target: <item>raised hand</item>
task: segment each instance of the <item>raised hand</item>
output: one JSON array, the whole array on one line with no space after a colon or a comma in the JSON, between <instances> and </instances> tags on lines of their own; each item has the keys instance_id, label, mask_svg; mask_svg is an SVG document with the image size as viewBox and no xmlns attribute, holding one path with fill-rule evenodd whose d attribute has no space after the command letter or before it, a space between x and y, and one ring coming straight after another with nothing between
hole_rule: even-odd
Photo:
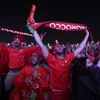
<instances>
[{"instance_id":1,"label":"raised hand","mask_svg":"<svg viewBox=\"0 0 100 100\"><path fill-rule=\"evenodd\" d=\"M34 30L31 26L31 25L27 23L27 25L26 26L31 33L34 34Z\"/></svg>"}]
</instances>

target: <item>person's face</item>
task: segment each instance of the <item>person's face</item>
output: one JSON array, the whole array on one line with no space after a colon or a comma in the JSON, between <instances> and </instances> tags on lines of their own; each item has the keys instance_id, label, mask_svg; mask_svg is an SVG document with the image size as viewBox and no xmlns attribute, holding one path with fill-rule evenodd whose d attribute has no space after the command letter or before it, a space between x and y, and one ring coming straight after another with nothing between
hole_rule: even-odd
<instances>
[{"instance_id":1,"label":"person's face","mask_svg":"<svg viewBox=\"0 0 100 100\"><path fill-rule=\"evenodd\" d=\"M19 39L15 39L13 42L14 47L16 47L16 48L21 46L21 41Z\"/></svg>"},{"instance_id":2,"label":"person's face","mask_svg":"<svg viewBox=\"0 0 100 100\"><path fill-rule=\"evenodd\" d=\"M89 55L94 56L95 54L94 50L92 48L89 52Z\"/></svg>"},{"instance_id":3,"label":"person's face","mask_svg":"<svg viewBox=\"0 0 100 100\"><path fill-rule=\"evenodd\" d=\"M38 55L34 54L32 54L31 59L32 65L34 66L38 64L39 60L39 59Z\"/></svg>"},{"instance_id":4,"label":"person's face","mask_svg":"<svg viewBox=\"0 0 100 100\"><path fill-rule=\"evenodd\" d=\"M55 45L54 50L55 54L58 55L62 55L63 53L63 47L60 45Z\"/></svg>"}]
</instances>

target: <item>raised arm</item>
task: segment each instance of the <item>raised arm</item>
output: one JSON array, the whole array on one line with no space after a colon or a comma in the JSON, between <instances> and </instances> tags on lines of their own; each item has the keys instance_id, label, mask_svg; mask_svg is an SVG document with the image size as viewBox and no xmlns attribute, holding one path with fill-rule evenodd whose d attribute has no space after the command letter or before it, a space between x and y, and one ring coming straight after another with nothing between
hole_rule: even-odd
<instances>
[{"instance_id":1,"label":"raised arm","mask_svg":"<svg viewBox=\"0 0 100 100\"><path fill-rule=\"evenodd\" d=\"M86 34L83 40L80 44L78 48L74 51L75 56L77 56L81 51L81 49L82 51L88 39L89 35L89 32L86 28L85 32Z\"/></svg>"},{"instance_id":2,"label":"raised arm","mask_svg":"<svg viewBox=\"0 0 100 100\"><path fill-rule=\"evenodd\" d=\"M37 32L37 31L32 28L31 25L28 25L28 28L31 33L34 34L34 38L36 42L40 47L42 51L42 54L45 59L48 57L48 49L46 47L43 43L41 38Z\"/></svg>"},{"instance_id":3,"label":"raised arm","mask_svg":"<svg viewBox=\"0 0 100 100\"><path fill-rule=\"evenodd\" d=\"M40 47L42 51L43 57L46 59L48 56L48 50L44 44L43 43L38 33L36 32L38 31L34 31L34 38L37 43Z\"/></svg>"},{"instance_id":4,"label":"raised arm","mask_svg":"<svg viewBox=\"0 0 100 100\"><path fill-rule=\"evenodd\" d=\"M34 16L36 8L36 6L34 5L32 5L29 16L28 15L27 22L27 26L29 30L33 35L34 33L34 38L37 43L40 47L42 51L42 53L45 59L46 58L48 57L48 48L47 50L46 46L44 46L42 41L41 38L37 32L38 31L33 31L35 30L31 27L32 26L30 25L35 23Z\"/></svg>"}]
</instances>

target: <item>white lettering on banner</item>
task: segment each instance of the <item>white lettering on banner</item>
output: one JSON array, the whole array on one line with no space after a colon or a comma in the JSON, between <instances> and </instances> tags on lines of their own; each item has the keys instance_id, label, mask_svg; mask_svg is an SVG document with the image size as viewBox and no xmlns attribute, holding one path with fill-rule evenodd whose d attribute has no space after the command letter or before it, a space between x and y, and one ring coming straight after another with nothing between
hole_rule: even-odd
<instances>
[{"instance_id":1,"label":"white lettering on banner","mask_svg":"<svg viewBox=\"0 0 100 100\"><path fill-rule=\"evenodd\" d=\"M61 25L61 30L65 30L66 28L64 24Z\"/></svg>"},{"instance_id":2,"label":"white lettering on banner","mask_svg":"<svg viewBox=\"0 0 100 100\"><path fill-rule=\"evenodd\" d=\"M55 28L56 27L55 23L50 23L50 25L48 25L52 28Z\"/></svg>"},{"instance_id":3,"label":"white lettering on banner","mask_svg":"<svg viewBox=\"0 0 100 100\"><path fill-rule=\"evenodd\" d=\"M70 25L66 25L66 29L68 30L73 28L70 28L73 26Z\"/></svg>"},{"instance_id":4,"label":"white lettering on banner","mask_svg":"<svg viewBox=\"0 0 100 100\"><path fill-rule=\"evenodd\" d=\"M78 28L74 25L72 25L72 29L76 29Z\"/></svg>"},{"instance_id":5,"label":"white lettering on banner","mask_svg":"<svg viewBox=\"0 0 100 100\"><path fill-rule=\"evenodd\" d=\"M61 27L61 25L60 24L56 24L56 29L60 29Z\"/></svg>"},{"instance_id":6,"label":"white lettering on banner","mask_svg":"<svg viewBox=\"0 0 100 100\"><path fill-rule=\"evenodd\" d=\"M85 26L73 25L68 24L68 25L57 23L50 23L49 26L50 27L53 29L58 29L59 31L59 29L63 30L67 29L65 30L72 30L77 29L75 30L81 29L85 29Z\"/></svg>"}]
</instances>

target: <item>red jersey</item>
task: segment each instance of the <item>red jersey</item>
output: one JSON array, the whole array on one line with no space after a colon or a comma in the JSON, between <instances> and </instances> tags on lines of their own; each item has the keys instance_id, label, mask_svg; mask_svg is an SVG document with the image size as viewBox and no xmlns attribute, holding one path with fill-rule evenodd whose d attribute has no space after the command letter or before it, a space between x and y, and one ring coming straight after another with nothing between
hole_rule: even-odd
<instances>
[{"instance_id":1,"label":"red jersey","mask_svg":"<svg viewBox=\"0 0 100 100\"><path fill-rule=\"evenodd\" d=\"M68 89L70 86L70 78L69 74L70 76L69 69L71 61L74 59L74 53L70 53L65 55L64 58L65 59L60 60L62 59L59 59L55 56L50 53L49 54L46 60L50 68L50 88L53 89Z\"/></svg>"},{"instance_id":2,"label":"red jersey","mask_svg":"<svg viewBox=\"0 0 100 100\"><path fill-rule=\"evenodd\" d=\"M39 79L38 79L33 75L32 74L34 70L31 65L27 65L29 66L26 66L14 77L13 82L14 88L11 93L10 98L10 100L28 100L27 98L27 94L30 93L32 93L33 90L37 95L37 98L34 100L44 100L44 96L42 91L48 89L49 85L48 82L49 82L47 78L48 74L47 70L43 67L42 66L35 70L38 72ZM31 77L30 79L32 82L33 83L28 85L25 83L25 79L29 77ZM40 88L37 88L37 84L39 87ZM18 97L21 96L23 97ZM18 98L20 99L15 99Z\"/></svg>"},{"instance_id":3,"label":"red jersey","mask_svg":"<svg viewBox=\"0 0 100 100\"><path fill-rule=\"evenodd\" d=\"M39 47L35 46L34 46L30 48L19 49L11 48L12 47L7 47L7 48L9 55L9 64L8 65L9 69L11 69L20 68L24 66L26 62L26 57L29 52L29 55L31 51L32 52L40 53L40 51Z\"/></svg>"},{"instance_id":4,"label":"red jersey","mask_svg":"<svg viewBox=\"0 0 100 100\"><path fill-rule=\"evenodd\" d=\"M31 53L29 52L34 52L40 55L41 55L41 51L39 47L38 46L34 46L30 48L17 49L9 47L4 46L6 45L0 44L0 66L1 64L0 69L0 73L8 72L8 68L10 70L11 69L22 68L26 63L27 65L28 55L29 57Z\"/></svg>"},{"instance_id":5,"label":"red jersey","mask_svg":"<svg viewBox=\"0 0 100 100\"><path fill-rule=\"evenodd\" d=\"M15 68L19 68L23 66L24 66L24 60L25 62L24 57L24 53L23 49L17 49L8 47L7 50L8 48L9 56L9 62L8 67L11 69Z\"/></svg>"}]
</instances>

